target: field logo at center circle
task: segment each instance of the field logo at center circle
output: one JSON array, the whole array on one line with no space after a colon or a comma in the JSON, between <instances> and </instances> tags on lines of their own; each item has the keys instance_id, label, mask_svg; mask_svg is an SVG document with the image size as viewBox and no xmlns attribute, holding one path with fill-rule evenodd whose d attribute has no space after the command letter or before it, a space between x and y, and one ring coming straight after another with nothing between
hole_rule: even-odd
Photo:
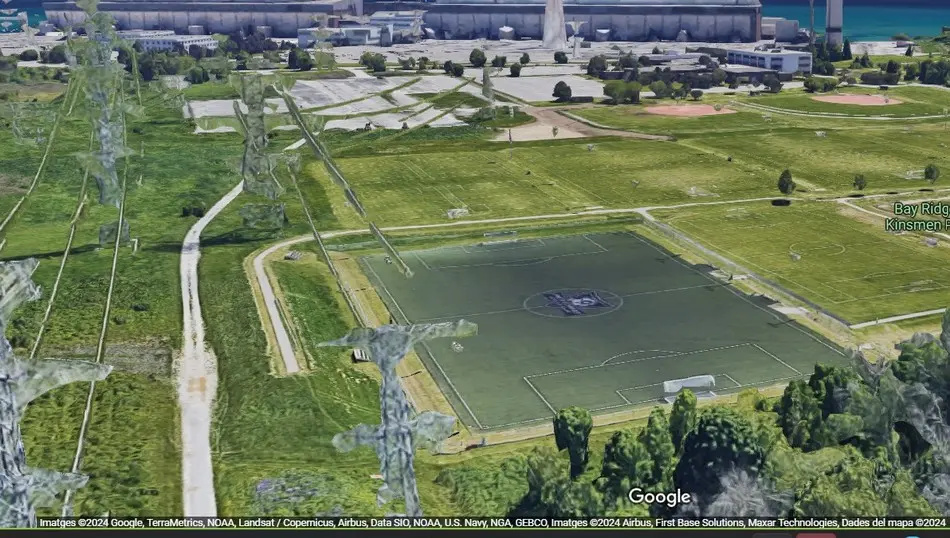
<instances>
[{"instance_id":1,"label":"field logo at center circle","mask_svg":"<svg viewBox=\"0 0 950 538\"><path fill-rule=\"evenodd\" d=\"M523 305L525 309L534 314L543 316L560 318L593 317L609 313L618 309L623 303L622 297L610 291L579 288L566 288L546 291L532 295L525 300Z\"/></svg>"}]
</instances>

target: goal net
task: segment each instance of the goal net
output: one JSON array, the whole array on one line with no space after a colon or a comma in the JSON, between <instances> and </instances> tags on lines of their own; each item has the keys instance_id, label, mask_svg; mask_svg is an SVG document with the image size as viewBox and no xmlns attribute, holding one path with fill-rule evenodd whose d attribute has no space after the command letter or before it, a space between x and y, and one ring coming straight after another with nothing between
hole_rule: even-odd
<instances>
[{"instance_id":1,"label":"goal net","mask_svg":"<svg viewBox=\"0 0 950 538\"><path fill-rule=\"evenodd\" d=\"M711 375L699 375L686 378L664 381L663 388L665 395L664 400L668 403L673 403L677 397L678 393L685 389L689 389L696 395L697 399L706 399L716 397L716 393L712 390L715 388L715 378Z\"/></svg>"}]
</instances>

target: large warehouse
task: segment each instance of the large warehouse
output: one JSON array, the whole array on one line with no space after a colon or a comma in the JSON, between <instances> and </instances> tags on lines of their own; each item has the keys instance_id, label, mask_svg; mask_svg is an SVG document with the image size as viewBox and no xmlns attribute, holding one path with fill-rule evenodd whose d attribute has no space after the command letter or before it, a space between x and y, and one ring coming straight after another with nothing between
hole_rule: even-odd
<instances>
[{"instance_id":1,"label":"large warehouse","mask_svg":"<svg viewBox=\"0 0 950 538\"><path fill-rule=\"evenodd\" d=\"M565 20L584 21L579 34L590 40L596 37L619 41L682 40L716 42L737 42L758 41L761 36L761 0L564 0ZM204 33L229 33L248 26L269 26L276 37L296 37L299 29L314 26L314 18L322 14L363 14L363 0L260 0L253 2L225 0L103 0L98 9L114 15L119 29L171 30L186 34L190 27L201 26ZM510 27L516 38L542 38L545 0L435 0L419 2L398 2L398 9L426 10L425 23L439 38L498 38L500 27ZM72 0L62 0L43 3L50 22L61 27L77 24L85 16Z\"/></svg>"},{"instance_id":2,"label":"large warehouse","mask_svg":"<svg viewBox=\"0 0 950 538\"><path fill-rule=\"evenodd\" d=\"M594 39L598 30L610 30L608 39L622 41L674 40L685 36L689 41L730 42L758 41L760 37L762 7L760 0L563 0L566 21L584 21L579 34L587 39ZM540 39L543 32L545 0L435 0L424 4L418 9L427 9L425 20L427 26L448 37L459 39L473 37L498 38L499 27L508 26L514 30L516 38L528 37Z\"/></svg>"},{"instance_id":3,"label":"large warehouse","mask_svg":"<svg viewBox=\"0 0 950 538\"><path fill-rule=\"evenodd\" d=\"M297 37L298 29L314 26L314 19L322 15L343 14L362 15L362 0L258 0L245 2L229 0L103 0L98 5L98 11L111 13L119 30L173 30L177 33L189 33L189 27L201 26L201 33L230 33L251 26L269 26L276 37ZM76 5L75 0L43 1L43 7L50 22L61 28L78 24L86 15Z\"/></svg>"}]
</instances>

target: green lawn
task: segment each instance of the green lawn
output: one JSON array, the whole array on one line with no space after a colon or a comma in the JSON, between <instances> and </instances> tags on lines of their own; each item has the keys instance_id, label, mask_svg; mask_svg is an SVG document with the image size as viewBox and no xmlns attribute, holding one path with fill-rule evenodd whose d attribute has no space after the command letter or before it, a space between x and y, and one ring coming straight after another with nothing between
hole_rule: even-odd
<instances>
[{"instance_id":1,"label":"green lawn","mask_svg":"<svg viewBox=\"0 0 950 538\"><path fill-rule=\"evenodd\" d=\"M772 280L852 323L944 307L950 303L948 264L950 257L946 248L929 248L918 234L899 235L884 233L882 220L871 223L840 214L838 204L831 202L795 202L789 207L774 207L766 202L759 203L657 211L653 214L708 247L761 276ZM801 259L793 259L792 252L799 254Z\"/></svg>"},{"instance_id":2,"label":"green lawn","mask_svg":"<svg viewBox=\"0 0 950 538\"><path fill-rule=\"evenodd\" d=\"M921 86L890 87L885 96L902 103L876 106L850 105L818 101L813 97L834 96L835 92L816 94L807 93L802 90L784 90L778 94L763 94L754 98L749 98L748 102L773 107L804 112L829 113L863 116L873 116L884 115L896 117L908 117L926 115L942 115L945 108L950 107L950 91L940 88ZM877 88L840 86L837 90L839 94L884 95L883 91Z\"/></svg>"},{"instance_id":3,"label":"green lawn","mask_svg":"<svg viewBox=\"0 0 950 538\"><path fill-rule=\"evenodd\" d=\"M714 134L689 141L698 147L733 156L735 162L743 163L758 169L776 181L780 171L788 167L799 184L810 191L826 195L831 192L848 192L855 174L865 174L869 192L882 192L896 189L907 190L931 187L925 180L906 179L909 172L921 171L931 162L942 168L950 166L946 146L950 141L950 132L941 124L932 124L903 126L874 123L862 129L827 130L824 137L817 136L816 131L803 129L748 134L744 136L730 136Z\"/></svg>"},{"instance_id":4,"label":"green lawn","mask_svg":"<svg viewBox=\"0 0 950 538\"><path fill-rule=\"evenodd\" d=\"M492 218L575 211L593 207L620 208L701 201L717 198L768 196L774 188L771 174L758 174L750 168L711 154L669 142L603 139L551 141L515 144L510 159L508 145L490 142L434 143L414 148L407 144L399 155L338 159L337 163L374 220L387 225L446 222L445 212L451 208L469 207L472 218ZM596 147L592 152L587 147L592 141ZM701 190L690 193L693 186Z\"/></svg>"}]
</instances>

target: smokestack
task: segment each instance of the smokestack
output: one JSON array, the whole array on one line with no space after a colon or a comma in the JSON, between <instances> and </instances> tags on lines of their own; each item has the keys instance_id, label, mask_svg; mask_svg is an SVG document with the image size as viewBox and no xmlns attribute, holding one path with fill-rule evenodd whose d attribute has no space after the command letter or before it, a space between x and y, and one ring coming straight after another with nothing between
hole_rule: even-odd
<instances>
[{"instance_id":1,"label":"smokestack","mask_svg":"<svg viewBox=\"0 0 950 538\"><path fill-rule=\"evenodd\" d=\"M563 0L547 0L545 9L542 45L544 48L562 51L566 45L566 26L564 13Z\"/></svg>"},{"instance_id":2,"label":"smokestack","mask_svg":"<svg viewBox=\"0 0 950 538\"><path fill-rule=\"evenodd\" d=\"M827 0L826 9L826 42L831 46L843 44L842 26L843 27L843 0Z\"/></svg>"}]
</instances>

